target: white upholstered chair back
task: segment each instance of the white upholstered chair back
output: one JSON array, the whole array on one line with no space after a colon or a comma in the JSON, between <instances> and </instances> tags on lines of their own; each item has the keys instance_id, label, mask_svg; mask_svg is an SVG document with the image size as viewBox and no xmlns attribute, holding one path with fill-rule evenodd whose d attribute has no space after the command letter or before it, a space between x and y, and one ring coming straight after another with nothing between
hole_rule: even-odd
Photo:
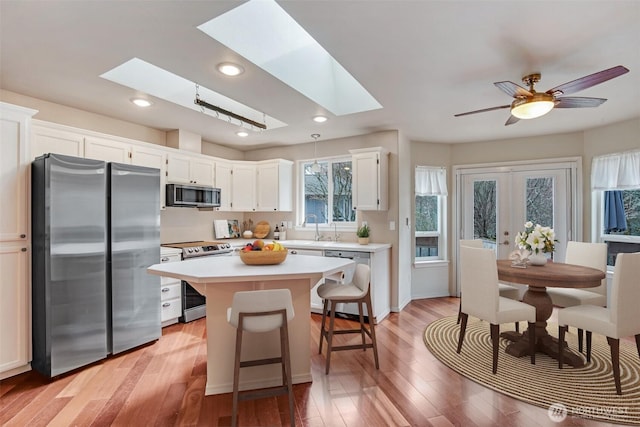
<instances>
[{"instance_id":1,"label":"white upholstered chair back","mask_svg":"<svg viewBox=\"0 0 640 427\"><path fill-rule=\"evenodd\" d=\"M640 315L638 315L638 303L640 300L640 252L636 253L621 253L617 255L611 293L611 304L610 308L611 322L616 325L618 336L617 338L640 334Z\"/></svg>"},{"instance_id":2,"label":"white upholstered chair back","mask_svg":"<svg viewBox=\"0 0 640 427\"><path fill-rule=\"evenodd\" d=\"M460 252L460 267L461 291L464 296L461 301L463 313L492 322L498 323L496 319L499 308L499 293L496 258L495 253L492 249L476 248L461 245Z\"/></svg>"},{"instance_id":3,"label":"white upholstered chair back","mask_svg":"<svg viewBox=\"0 0 640 427\"><path fill-rule=\"evenodd\" d=\"M286 309L287 316L287 322L294 318L294 311L290 289L274 289L272 290L240 291L234 294L231 307L228 312L228 322L233 326L238 328L239 322L239 313L254 313L267 312ZM246 317L244 321L243 330L251 332L265 332L279 328L282 324L282 316L278 314L252 317Z\"/></svg>"},{"instance_id":4,"label":"white upholstered chair back","mask_svg":"<svg viewBox=\"0 0 640 427\"><path fill-rule=\"evenodd\" d=\"M368 291L370 284L370 269L368 265L362 264L357 264L355 271L353 276L352 283L362 291L363 295Z\"/></svg>"},{"instance_id":5,"label":"white upholstered chair back","mask_svg":"<svg viewBox=\"0 0 640 427\"><path fill-rule=\"evenodd\" d=\"M460 240L460 244L461 248L463 246L477 248L483 248L483 241L480 239L462 239Z\"/></svg>"},{"instance_id":6,"label":"white upholstered chair back","mask_svg":"<svg viewBox=\"0 0 640 427\"><path fill-rule=\"evenodd\" d=\"M607 264L607 243L593 243L570 241L567 244L565 263L570 264L594 268L606 272ZM585 290L592 292L596 292L602 295L607 295L607 283L606 278L602 280L601 285L595 288L585 288Z\"/></svg>"}]
</instances>

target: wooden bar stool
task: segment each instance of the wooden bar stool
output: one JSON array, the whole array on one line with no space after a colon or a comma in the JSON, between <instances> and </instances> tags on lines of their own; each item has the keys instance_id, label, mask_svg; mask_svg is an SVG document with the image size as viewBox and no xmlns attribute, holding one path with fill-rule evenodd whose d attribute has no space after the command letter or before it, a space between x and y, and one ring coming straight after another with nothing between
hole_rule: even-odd
<instances>
[{"instance_id":1,"label":"wooden bar stool","mask_svg":"<svg viewBox=\"0 0 640 427\"><path fill-rule=\"evenodd\" d=\"M287 394L289 399L290 425L295 426L294 400L290 359L288 328L286 323L295 317L290 289L277 289L271 290L246 291L234 293L232 305L227 311L227 321L237 329L236 338L234 373L232 413L232 426L237 426L238 401L242 401ZM256 333L268 332L276 329L280 330L281 357L241 361L242 340L244 331ZM239 391L239 380L240 368L272 364L278 363L282 364L283 386L261 390L247 390Z\"/></svg>"},{"instance_id":2,"label":"wooden bar stool","mask_svg":"<svg viewBox=\"0 0 640 427\"><path fill-rule=\"evenodd\" d=\"M326 374L329 374L331 351L362 349L373 348L375 367L379 369L378 355L374 324L374 318L370 292L370 268L363 264L357 264L352 283L347 284L335 283L326 283L318 287L318 295L324 300L321 329L320 333L319 354L322 354L323 340L327 339L326 370ZM358 305L360 327L356 329L349 329L335 330L335 308L337 303L354 303ZM333 334L353 334L355 333L361 334L362 339L361 344L336 346L333 345ZM363 304L366 304L369 322L369 328L367 329L363 315ZM329 328L325 330L326 317L330 309L330 317ZM365 335L369 336L371 342L367 343Z\"/></svg>"}]
</instances>

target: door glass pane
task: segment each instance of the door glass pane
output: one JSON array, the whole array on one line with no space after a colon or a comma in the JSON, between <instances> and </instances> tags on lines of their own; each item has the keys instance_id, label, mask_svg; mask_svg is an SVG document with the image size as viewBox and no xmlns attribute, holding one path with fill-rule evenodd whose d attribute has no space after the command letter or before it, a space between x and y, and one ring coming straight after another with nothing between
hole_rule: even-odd
<instances>
[{"instance_id":1,"label":"door glass pane","mask_svg":"<svg viewBox=\"0 0 640 427\"><path fill-rule=\"evenodd\" d=\"M488 180L486 181L474 181L474 238L496 242L496 180Z\"/></svg>"},{"instance_id":2,"label":"door glass pane","mask_svg":"<svg viewBox=\"0 0 640 427\"><path fill-rule=\"evenodd\" d=\"M540 178L527 178L526 183L526 220L543 226L554 227L553 218L554 220L554 204L553 181L553 177L542 177Z\"/></svg>"}]
</instances>

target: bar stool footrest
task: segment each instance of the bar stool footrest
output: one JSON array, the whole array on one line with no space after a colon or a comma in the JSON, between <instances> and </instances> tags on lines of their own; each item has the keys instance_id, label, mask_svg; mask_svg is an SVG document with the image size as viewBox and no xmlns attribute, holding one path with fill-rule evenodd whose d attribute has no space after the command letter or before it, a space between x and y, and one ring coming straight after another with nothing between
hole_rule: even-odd
<instances>
[{"instance_id":1,"label":"bar stool footrest","mask_svg":"<svg viewBox=\"0 0 640 427\"><path fill-rule=\"evenodd\" d=\"M258 366L272 364L278 364L282 363L282 357L277 357L273 358L270 358L260 359L248 361L242 361L240 362L240 366L241 368L246 367Z\"/></svg>"}]
</instances>

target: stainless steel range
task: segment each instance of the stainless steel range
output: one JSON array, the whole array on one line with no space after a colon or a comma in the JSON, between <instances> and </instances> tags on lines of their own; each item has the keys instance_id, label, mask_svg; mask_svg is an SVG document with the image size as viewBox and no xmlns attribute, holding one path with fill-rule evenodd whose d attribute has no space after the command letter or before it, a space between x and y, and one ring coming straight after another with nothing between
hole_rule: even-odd
<instances>
[{"instance_id":1,"label":"stainless steel range","mask_svg":"<svg viewBox=\"0 0 640 427\"><path fill-rule=\"evenodd\" d=\"M174 248L178 248L182 250L182 260L186 260L198 257L217 256L230 255L233 251L232 244L225 242L192 241L194 242L183 242L162 244L162 246ZM192 321L206 316L206 299L191 286L186 282L182 280L182 316L178 319L184 323Z\"/></svg>"}]
</instances>

